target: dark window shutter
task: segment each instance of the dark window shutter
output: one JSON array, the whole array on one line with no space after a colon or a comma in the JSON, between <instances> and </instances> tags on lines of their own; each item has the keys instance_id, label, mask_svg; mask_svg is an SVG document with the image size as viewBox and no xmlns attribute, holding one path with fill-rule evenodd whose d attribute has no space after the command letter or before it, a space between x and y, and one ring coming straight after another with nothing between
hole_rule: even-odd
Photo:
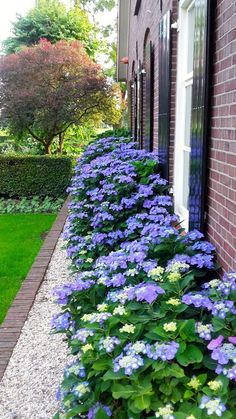
<instances>
[{"instance_id":1,"label":"dark window shutter","mask_svg":"<svg viewBox=\"0 0 236 419\"><path fill-rule=\"evenodd\" d=\"M207 131L208 97L209 75L209 62L210 22L210 0L195 0L195 23L194 46L193 77L192 111L191 134L191 148L190 171L189 211L189 229L196 228L203 231L204 225L205 194L206 190L205 186L206 182L206 153Z\"/></svg>"},{"instance_id":2,"label":"dark window shutter","mask_svg":"<svg viewBox=\"0 0 236 419\"><path fill-rule=\"evenodd\" d=\"M136 138L137 142L139 145L140 147L140 81L139 68L136 77Z\"/></svg>"},{"instance_id":3,"label":"dark window shutter","mask_svg":"<svg viewBox=\"0 0 236 419\"><path fill-rule=\"evenodd\" d=\"M130 123L131 133L132 137L135 137L135 85L133 80L131 80L129 86L129 100L130 118Z\"/></svg>"},{"instance_id":4,"label":"dark window shutter","mask_svg":"<svg viewBox=\"0 0 236 419\"><path fill-rule=\"evenodd\" d=\"M153 147L153 110L154 88L154 49L151 41L146 44L145 49L145 94L144 117L144 125L143 129L144 135L144 148L148 151L152 151Z\"/></svg>"},{"instance_id":5,"label":"dark window shutter","mask_svg":"<svg viewBox=\"0 0 236 419\"><path fill-rule=\"evenodd\" d=\"M160 157L162 170L162 175L168 180L169 163L168 165L169 155L169 132L170 128L169 124L170 114L169 116L170 110L170 11L168 11L161 20L159 24L159 105L158 128L158 152Z\"/></svg>"},{"instance_id":6,"label":"dark window shutter","mask_svg":"<svg viewBox=\"0 0 236 419\"><path fill-rule=\"evenodd\" d=\"M133 136L136 142L137 140L137 104L137 89L138 91L137 82L137 76L135 72L134 74L134 83L133 100L133 104L134 102L133 109L133 113L134 117L133 124L134 131Z\"/></svg>"}]
</instances>

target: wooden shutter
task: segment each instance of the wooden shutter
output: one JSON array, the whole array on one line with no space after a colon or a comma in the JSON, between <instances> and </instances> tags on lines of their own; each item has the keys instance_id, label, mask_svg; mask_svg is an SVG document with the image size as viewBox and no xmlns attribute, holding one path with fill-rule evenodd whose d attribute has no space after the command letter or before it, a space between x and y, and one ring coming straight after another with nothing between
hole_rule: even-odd
<instances>
[{"instance_id":1,"label":"wooden shutter","mask_svg":"<svg viewBox=\"0 0 236 419\"><path fill-rule=\"evenodd\" d=\"M149 151L153 151L153 110L154 88L154 50L153 45L151 41L146 44L145 49L145 72L146 70L145 79L145 92L144 117L144 125L143 129L144 137L144 142L143 140L145 150Z\"/></svg>"},{"instance_id":2,"label":"wooden shutter","mask_svg":"<svg viewBox=\"0 0 236 419\"><path fill-rule=\"evenodd\" d=\"M140 147L140 81L139 68L136 77L136 138L137 142L139 145Z\"/></svg>"},{"instance_id":3,"label":"wooden shutter","mask_svg":"<svg viewBox=\"0 0 236 419\"><path fill-rule=\"evenodd\" d=\"M137 141L137 76L135 72L134 74L134 78L133 99L133 130L134 128L133 136L135 141Z\"/></svg>"},{"instance_id":4,"label":"wooden shutter","mask_svg":"<svg viewBox=\"0 0 236 419\"><path fill-rule=\"evenodd\" d=\"M140 73L140 110L139 115L140 123L140 149L143 149L144 147L144 109L144 97L145 99L144 92L144 74L142 70Z\"/></svg>"},{"instance_id":5,"label":"wooden shutter","mask_svg":"<svg viewBox=\"0 0 236 419\"><path fill-rule=\"evenodd\" d=\"M168 180L169 164L168 165L169 158L169 134L170 126L169 128L170 110L170 11L168 11L161 20L159 24L159 103L158 126L158 152L160 157L162 170L162 175Z\"/></svg>"},{"instance_id":6,"label":"wooden shutter","mask_svg":"<svg viewBox=\"0 0 236 419\"><path fill-rule=\"evenodd\" d=\"M131 80L129 86L129 107L130 121L130 125L131 133L132 137L135 137L135 87L134 82L135 81Z\"/></svg>"},{"instance_id":7,"label":"wooden shutter","mask_svg":"<svg viewBox=\"0 0 236 419\"><path fill-rule=\"evenodd\" d=\"M200 230L204 230L204 212L205 208L206 178L206 154L207 132L208 95L209 77L209 61L210 23L210 0L195 0L195 23L194 46L193 75L192 113L191 128L191 148L190 171L189 211L189 229L196 228Z\"/></svg>"}]
</instances>

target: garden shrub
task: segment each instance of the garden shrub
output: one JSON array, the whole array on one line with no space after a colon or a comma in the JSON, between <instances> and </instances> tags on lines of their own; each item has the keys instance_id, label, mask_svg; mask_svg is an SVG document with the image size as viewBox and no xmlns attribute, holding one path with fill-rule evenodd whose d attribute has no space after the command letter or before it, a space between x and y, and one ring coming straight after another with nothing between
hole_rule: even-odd
<instances>
[{"instance_id":1,"label":"garden shrub","mask_svg":"<svg viewBox=\"0 0 236 419\"><path fill-rule=\"evenodd\" d=\"M102 139L110 137L121 138L128 138L130 135L130 130L127 128L121 127L123 128L118 128L114 130L110 129L110 130L103 131L103 132L94 136L94 140L96 141Z\"/></svg>"},{"instance_id":2,"label":"garden shrub","mask_svg":"<svg viewBox=\"0 0 236 419\"><path fill-rule=\"evenodd\" d=\"M0 198L0 214L21 213L57 213L62 206L64 202L64 198L54 198L50 197L40 198L35 196L32 198L26 198L26 197L18 199L13 199L9 198L9 199Z\"/></svg>"},{"instance_id":3,"label":"garden shrub","mask_svg":"<svg viewBox=\"0 0 236 419\"><path fill-rule=\"evenodd\" d=\"M236 417L235 397L236 393L233 383L236 378L236 338L234 334L236 323L234 301L236 290L236 273L231 273L220 279L218 274L214 247L204 239L203 234L196 230L184 234L177 217L173 211L172 198L168 195L167 182L158 174L158 159L155 154L135 149L135 144L123 139L108 138L90 145L78 162L70 191L72 197L68 221L65 231L68 255L72 260L73 281L54 291L56 300L62 309L52 320L52 326L55 331L65 333L75 361L66 367L60 393L63 413L59 413L56 417L69 418L87 417L91 419L108 418L135 419L148 418L177 419L232 418Z\"/></svg>"},{"instance_id":4,"label":"garden shrub","mask_svg":"<svg viewBox=\"0 0 236 419\"><path fill-rule=\"evenodd\" d=\"M18 197L37 196L44 197L48 196L53 197L60 197L66 194L66 188L67 188L71 178L71 160L67 157L23 156L0 156L0 195L7 197Z\"/></svg>"}]
</instances>

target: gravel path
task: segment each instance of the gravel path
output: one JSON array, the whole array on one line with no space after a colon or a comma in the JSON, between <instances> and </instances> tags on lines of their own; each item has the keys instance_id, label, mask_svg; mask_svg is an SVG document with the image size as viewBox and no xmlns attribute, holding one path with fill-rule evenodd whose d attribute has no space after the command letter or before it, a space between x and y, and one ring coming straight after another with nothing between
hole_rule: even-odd
<instances>
[{"instance_id":1,"label":"gravel path","mask_svg":"<svg viewBox=\"0 0 236 419\"><path fill-rule=\"evenodd\" d=\"M50 335L50 320L53 315L59 311L51 296L53 288L68 281L68 262L66 258L65 250L61 249L63 242L59 240L46 274L46 277L39 291L11 358L1 383L0 384L0 419L51 419L59 406L56 400L56 393L58 386L61 381L64 367L68 361L66 344L62 340L62 335Z\"/></svg>"}]
</instances>

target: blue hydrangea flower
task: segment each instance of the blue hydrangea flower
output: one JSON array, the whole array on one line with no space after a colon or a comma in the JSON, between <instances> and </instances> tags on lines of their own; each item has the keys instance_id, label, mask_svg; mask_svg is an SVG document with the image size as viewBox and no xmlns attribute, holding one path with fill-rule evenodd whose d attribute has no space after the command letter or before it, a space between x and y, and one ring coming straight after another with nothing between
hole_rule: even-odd
<instances>
[{"instance_id":1,"label":"blue hydrangea flower","mask_svg":"<svg viewBox=\"0 0 236 419\"><path fill-rule=\"evenodd\" d=\"M211 340L211 332L215 331L214 330L213 326L210 324L205 324L205 325L201 322L197 322L196 325L196 331L197 333L202 339L207 340Z\"/></svg>"},{"instance_id":2,"label":"blue hydrangea flower","mask_svg":"<svg viewBox=\"0 0 236 419\"><path fill-rule=\"evenodd\" d=\"M80 328L82 329L77 330L75 334L70 338L73 340L78 340L84 343L86 343L88 337L94 335L94 331L89 329L84 328Z\"/></svg>"},{"instance_id":3,"label":"blue hydrangea flower","mask_svg":"<svg viewBox=\"0 0 236 419\"><path fill-rule=\"evenodd\" d=\"M90 393L91 389L90 391L89 383L88 381L84 381L77 384L73 387L72 391L78 398L82 398L86 396L87 393Z\"/></svg>"},{"instance_id":4,"label":"blue hydrangea flower","mask_svg":"<svg viewBox=\"0 0 236 419\"><path fill-rule=\"evenodd\" d=\"M110 353L114 350L115 346L116 346L120 344L120 340L116 337L105 337L107 338L102 337L99 342L99 350L106 349L104 350L108 353Z\"/></svg>"},{"instance_id":5,"label":"blue hydrangea flower","mask_svg":"<svg viewBox=\"0 0 236 419\"><path fill-rule=\"evenodd\" d=\"M95 419L95 417L97 413L99 410L100 409L104 410L109 417L113 416L112 415L112 413L109 407L107 406L105 406L100 403L96 403L93 407L89 409L88 415L88 419Z\"/></svg>"},{"instance_id":6,"label":"blue hydrangea flower","mask_svg":"<svg viewBox=\"0 0 236 419\"><path fill-rule=\"evenodd\" d=\"M236 314L236 310L234 306L234 302L230 300L224 300L226 301L222 301L213 303L211 310L213 316L216 316L223 319L226 317L227 313L231 313Z\"/></svg>"},{"instance_id":7,"label":"blue hydrangea flower","mask_svg":"<svg viewBox=\"0 0 236 419\"><path fill-rule=\"evenodd\" d=\"M189 294L185 294L182 298L182 302L186 304L186 305L190 305L193 304L196 308L200 308L202 307L207 309L210 310L213 308L213 304L211 300L206 296L200 293L187 293Z\"/></svg>"},{"instance_id":8,"label":"blue hydrangea flower","mask_svg":"<svg viewBox=\"0 0 236 419\"><path fill-rule=\"evenodd\" d=\"M129 343L124 347L124 351L125 351L127 355L132 355L141 354L147 354L147 350L146 345L148 344L143 341L137 341L134 343Z\"/></svg>"},{"instance_id":9,"label":"blue hydrangea flower","mask_svg":"<svg viewBox=\"0 0 236 419\"><path fill-rule=\"evenodd\" d=\"M113 362L114 366L114 372L118 372L120 369L124 369L124 373L127 375L131 375L134 371L144 365L144 362L140 355L130 354L132 355L127 355L123 353L120 353L122 354L115 358Z\"/></svg>"},{"instance_id":10,"label":"blue hydrangea flower","mask_svg":"<svg viewBox=\"0 0 236 419\"><path fill-rule=\"evenodd\" d=\"M222 402L220 398L210 398L206 396L203 396L200 403L199 407L202 409L206 409L208 417L214 414L215 414L220 417L222 414L226 409L225 405Z\"/></svg>"},{"instance_id":11,"label":"blue hydrangea flower","mask_svg":"<svg viewBox=\"0 0 236 419\"><path fill-rule=\"evenodd\" d=\"M51 327L57 330L58 331L63 331L69 329L69 328L71 324L71 317L70 313L66 312L67 313L60 313L55 315L51 320Z\"/></svg>"},{"instance_id":12,"label":"blue hydrangea flower","mask_svg":"<svg viewBox=\"0 0 236 419\"><path fill-rule=\"evenodd\" d=\"M72 374L76 375L77 377L84 378L86 375L85 367L79 362L76 361L67 366L66 367L64 370L64 374L67 378Z\"/></svg>"},{"instance_id":13,"label":"blue hydrangea flower","mask_svg":"<svg viewBox=\"0 0 236 419\"><path fill-rule=\"evenodd\" d=\"M158 343L158 342L152 345L146 345L147 357L155 360L160 359L163 361L171 360L174 359L177 352L179 348L179 344L178 343L173 341L173 342L161 343L163 342Z\"/></svg>"}]
</instances>

